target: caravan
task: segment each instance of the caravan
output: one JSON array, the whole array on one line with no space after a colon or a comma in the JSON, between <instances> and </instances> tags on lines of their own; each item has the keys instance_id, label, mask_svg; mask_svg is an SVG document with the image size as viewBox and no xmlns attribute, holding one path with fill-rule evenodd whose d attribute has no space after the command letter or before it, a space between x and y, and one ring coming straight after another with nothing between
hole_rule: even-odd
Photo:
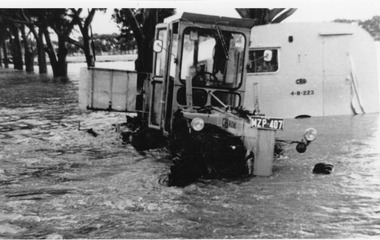
<instances>
[{"instance_id":1,"label":"caravan","mask_svg":"<svg viewBox=\"0 0 380 240\"><path fill-rule=\"evenodd\" d=\"M287 118L293 118L317 116L348 115L354 114L379 112L379 88L375 42L369 34L360 27L351 24L337 23L290 23L272 24L252 27L251 40L247 70L247 87L244 102L252 104L245 104L251 109L259 110L271 116L281 116Z\"/></svg>"}]
</instances>

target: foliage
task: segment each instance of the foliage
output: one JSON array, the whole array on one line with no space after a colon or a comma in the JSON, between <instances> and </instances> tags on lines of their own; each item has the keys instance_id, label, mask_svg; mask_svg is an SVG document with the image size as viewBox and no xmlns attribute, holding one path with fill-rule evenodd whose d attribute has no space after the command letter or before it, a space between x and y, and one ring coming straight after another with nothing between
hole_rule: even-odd
<instances>
[{"instance_id":1,"label":"foliage","mask_svg":"<svg viewBox=\"0 0 380 240\"><path fill-rule=\"evenodd\" d=\"M137 46L138 54L138 58L136 62L136 70L144 72L152 72L153 42L156 24L163 22L164 18L171 16L175 13L174 9L154 9L150 8L146 9L138 9L114 9L113 18L118 25L121 31L121 37L127 41L125 42L135 41Z\"/></svg>"},{"instance_id":2,"label":"foliage","mask_svg":"<svg viewBox=\"0 0 380 240\"><path fill-rule=\"evenodd\" d=\"M118 25L121 33L121 37L129 41L135 41L136 37L134 31L135 31L135 27L132 22L127 16L129 11L132 14L134 18L137 23L137 27L141 28L143 31L147 29L149 22L148 15L154 12L157 23L163 22L164 19L174 14L175 13L174 9L114 9L114 13L112 17ZM154 23L153 27L156 25Z\"/></svg>"},{"instance_id":3,"label":"foliage","mask_svg":"<svg viewBox=\"0 0 380 240\"><path fill-rule=\"evenodd\" d=\"M274 23L279 23L287 18L293 14L296 10L295 8L288 8L290 9L280 8L269 9L267 8L237 8L236 10L242 18L247 18L254 19L256 20L255 24L258 25L262 25Z\"/></svg>"},{"instance_id":4,"label":"foliage","mask_svg":"<svg viewBox=\"0 0 380 240\"><path fill-rule=\"evenodd\" d=\"M92 37L92 41L94 42L94 50L95 48L96 55L100 55L105 52L109 53L110 54L125 54L128 52L134 51L135 50L137 46L135 41L127 41L126 38L120 37L120 35L115 33L111 34L98 34L94 33ZM69 53L71 54L81 52L81 49L77 46L72 44L69 48ZM78 37L78 40L79 44L83 44L83 37Z\"/></svg>"},{"instance_id":5,"label":"foliage","mask_svg":"<svg viewBox=\"0 0 380 240\"><path fill-rule=\"evenodd\" d=\"M0 9L0 24L1 36L7 31L9 34L15 36L11 39L16 39L15 35L18 30L15 27L20 29L24 38L33 32L34 39L37 43L38 57L41 73L46 73L46 71L41 71L41 66L40 64L45 57L45 52L48 54L53 71L54 76L67 76L67 69L66 56L69 52L68 47L72 44L77 47L69 49L72 50L76 48L82 49L85 55L88 66L94 66L94 45L91 46L91 38L92 32L90 33L92 21L96 11L105 11L105 9L88 9L87 15L82 8L76 9L72 8L36 9ZM82 36L82 43L71 38L71 36L76 26L78 27ZM28 45L24 44L24 50L27 54L32 51L27 50ZM29 33L24 32L26 25L29 29ZM51 37L52 33L52 29L57 37ZM57 44L54 44L53 39L57 39ZM29 57L33 60L33 55ZM14 55L12 59L16 59Z\"/></svg>"},{"instance_id":6,"label":"foliage","mask_svg":"<svg viewBox=\"0 0 380 240\"><path fill-rule=\"evenodd\" d=\"M338 19L334 20L334 22L349 23L356 23L368 32L375 40L380 41L380 16L375 16L371 18L373 19L363 20L356 20L342 19Z\"/></svg>"}]
</instances>

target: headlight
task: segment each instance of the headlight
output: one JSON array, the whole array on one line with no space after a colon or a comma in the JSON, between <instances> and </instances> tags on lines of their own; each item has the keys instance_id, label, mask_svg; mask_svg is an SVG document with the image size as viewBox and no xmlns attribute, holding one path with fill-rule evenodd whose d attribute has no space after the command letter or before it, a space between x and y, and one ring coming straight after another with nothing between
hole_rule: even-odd
<instances>
[{"instance_id":1,"label":"headlight","mask_svg":"<svg viewBox=\"0 0 380 240\"><path fill-rule=\"evenodd\" d=\"M194 129L196 131L201 131L204 127L205 124L203 119L197 117L195 118L191 121L191 125L192 129Z\"/></svg>"},{"instance_id":2,"label":"headlight","mask_svg":"<svg viewBox=\"0 0 380 240\"><path fill-rule=\"evenodd\" d=\"M313 128L307 128L304 134L305 141L306 139L309 142L314 141L316 139L317 135L317 130Z\"/></svg>"}]
</instances>

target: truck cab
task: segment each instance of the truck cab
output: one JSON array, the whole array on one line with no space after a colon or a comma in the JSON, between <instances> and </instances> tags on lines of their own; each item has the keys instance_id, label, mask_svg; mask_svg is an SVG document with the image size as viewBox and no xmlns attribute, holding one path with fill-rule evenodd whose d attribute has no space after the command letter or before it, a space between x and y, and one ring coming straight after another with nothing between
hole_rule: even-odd
<instances>
[{"instance_id":1,"label":"truck cab","mask_svg":"<svg viewBox=\"0 0 380 240\"><path fill-rule=\"evenodd\" d=\"M162 130L166 133L170 132L173 118L173 113L179 109L198 109L207 106L221 107L226 106L235 107L244 106L244 98L246 79L246 65L250 40L250 34L254 21L249 19L237 19L188 13L184 13L180 18L171 22L157 25L154 46L154 67L150 90L149 127Z\"/></svg>"}]
</instances>

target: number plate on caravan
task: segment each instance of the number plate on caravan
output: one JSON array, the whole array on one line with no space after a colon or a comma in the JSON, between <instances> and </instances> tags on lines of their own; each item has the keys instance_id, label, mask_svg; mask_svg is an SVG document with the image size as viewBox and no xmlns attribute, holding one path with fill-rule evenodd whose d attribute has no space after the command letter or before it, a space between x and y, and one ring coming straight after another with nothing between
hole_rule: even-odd
<instances>
[{"instance_id":1,"label":"number plate on caravan","mask_svg":"<svg viewBox=\"0 0 380 240\"><path fill-rule=\"evenodd\" d=\"M283 125L284 120L280 118L267 118L259 116L250 116L251 122L251 127L257 128L268 129L283 130L284 128L284 123Z\"/></svg>"}]
</instances>

